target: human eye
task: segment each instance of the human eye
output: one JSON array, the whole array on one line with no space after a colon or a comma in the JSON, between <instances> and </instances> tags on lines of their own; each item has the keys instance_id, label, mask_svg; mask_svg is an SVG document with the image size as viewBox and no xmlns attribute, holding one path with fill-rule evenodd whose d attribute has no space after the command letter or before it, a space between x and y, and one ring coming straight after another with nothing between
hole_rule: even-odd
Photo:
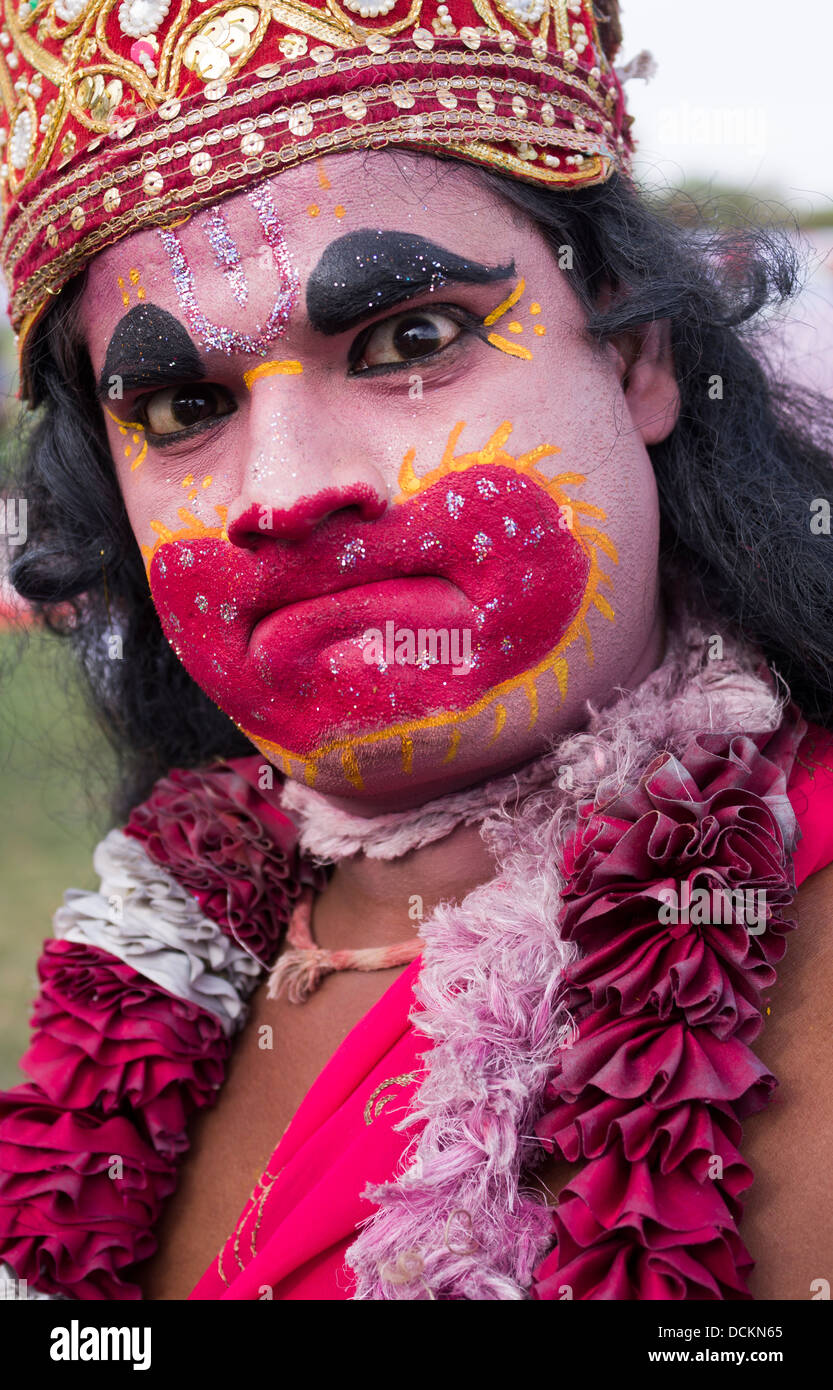
<instances>
[{"instance_id":1,"label":"human eye","mask_svg":"<svg viewBox=\"0 0 833 1390\"><path fill-rule=\"evenodd\" d=\"M371 325L362 331L352 343L348 356L350 376L372 372L389 372L443 353L469 331L469 318L474 325L474 316L456 307L446 308L413 308Z\"/></svg>"},{"instance_id":2,"label":"human eye","mask_svg":"<svg viewBox=\"0 0 833 1390\"><path fill-rule=\"evenodd\" d=\"M171 443L188 437L210 427L223 418L233 413L237 407L233 396L227 389L217 385L200 382L156 391L139 399L134 408L140 422L145 428L151 442L158 444Z\"/></svg>"}]
</instances>

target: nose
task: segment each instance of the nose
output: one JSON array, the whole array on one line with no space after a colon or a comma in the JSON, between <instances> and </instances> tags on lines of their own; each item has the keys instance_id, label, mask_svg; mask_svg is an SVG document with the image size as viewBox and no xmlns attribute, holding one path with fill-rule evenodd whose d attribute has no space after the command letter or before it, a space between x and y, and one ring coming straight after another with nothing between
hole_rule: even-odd
<instances>
[{"instance_id":1,"label":"nose","mask_svg":"<svg viewBox=\"0 0 833 1390\"><path fill-rule=\"evenodd\" d=\"M291 541L303 540L327 517L346 508L357 508L361 520L374 520L383 514L387 505L385 498L379 497L371 486L357 480L343 486L324 487L310 494L297 497L291 505L282 507L260 502L252 503L249 507L233 516L230 508L226 524L226 532L231 543L240 546L250 546L265 535Z\"/></svg>"},{"instance_id":2,"label":"nose","mask_svg":"<svg viewBox=\"0 0 833 1390\"><path fill-rule=\"evenodd\" d=\"M353 421L335 420L313 390L304 388L299 377L287 382L274 374L252 383L247 414L247 428L241 443L245 452L238 496L229 504L225 529L231 544L251 548L267 537L296 542L308 537L327 517L349 507L356 510L361 520L375 520L387 510L388 484L374 463L370 422L360 415Z\"/></svg>"}]
</instances>

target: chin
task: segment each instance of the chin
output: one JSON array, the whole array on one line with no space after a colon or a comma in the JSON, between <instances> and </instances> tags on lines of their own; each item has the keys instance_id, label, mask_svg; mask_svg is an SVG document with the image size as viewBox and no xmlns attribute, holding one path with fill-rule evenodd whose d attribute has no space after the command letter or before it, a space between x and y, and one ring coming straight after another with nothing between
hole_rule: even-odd
<instances>
[{"instance_id":1,"label":"chin","mask_svg":"<svg viewBox=\"0 0 833 1390\"><path fill-rule=\"evenodd\" d=\"M556 677L541 687L536 719L531 728L528 692L523 686L483 701L483 708L462 715L444 710L420 721L418 728L382 727L347 733L341 728L324 729L314 759L295 756L278 744L240 725L241 729L264 757L291 780L310 787L357 814L374 814L409 809L432 799L520 769L550 749L554 740L579 726L587 716L581 690L563 703Z\"/></svg>"}]
</instances>

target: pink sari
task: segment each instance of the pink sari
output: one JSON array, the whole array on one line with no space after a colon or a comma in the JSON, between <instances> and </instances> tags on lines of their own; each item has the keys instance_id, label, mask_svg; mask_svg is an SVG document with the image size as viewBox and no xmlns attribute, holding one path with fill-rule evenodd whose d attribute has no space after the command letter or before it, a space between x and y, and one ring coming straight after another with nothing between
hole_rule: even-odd
<instances>
[{"instance_id":1,"label":"pink sari","mask_svg":"<svg viewBox=\"0 0 833 1390\"><path fill-rule=\"evenodd\" d=\"M420 1132L417 1124L404 1133L392 1128L404 1115L423 1076L421 1055L432 1044L409 1023L409 1014L415 1007L413 987L422 959L417 957L345 1038L313 1084L280 1141L224 1247L192 1291L191 1299L283 1299L332 1300L352 1298L354 1283L343 1254L355 1238L357 1225L375 1210L360 1194L366 1185L385 1182L391 1179L409 1136Z\"/></svg>"},{"instance_id":2,"label":"pink sari","mask_svg":"<svg viewBox=\"0 0 833 1390\"><path fill-rule=\"evenodd\" d=\"M431 1047L430 1039L418 1032L409 1016L418 1009L412 993L422 959L415 959L339 1046L309 1091L282 1138L226 1244L191 1293L191 1299L351 1299L356 1284L344 1254L356 1237L358 1224L372 1215L376 1207L360 1195L367 1186L389 1181L400 1171L406 1143L420 1132L420 1124L398 1132L393 1125L404 1116L425 1073L421 1058ZM788 794L798 819L800 839L793 858L796 886L833 859L833 738L811 724L790 779Z\"/></svg>"}]
</instances>

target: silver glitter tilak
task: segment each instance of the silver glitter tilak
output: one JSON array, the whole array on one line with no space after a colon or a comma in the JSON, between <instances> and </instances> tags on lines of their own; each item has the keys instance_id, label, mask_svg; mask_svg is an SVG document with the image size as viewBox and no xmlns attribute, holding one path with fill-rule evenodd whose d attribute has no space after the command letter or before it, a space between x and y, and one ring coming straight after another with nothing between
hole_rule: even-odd
<instances>
[{"instance_id":1,"label":"silver glitter tilak","mask_svg":"<svg viewBox=\"0 0 833 1390\"><path fill-rule=\"evenodd\" d=\"M291 261L282 228L267 185L260 185L247 191L247 196L256 209L265 239L278 269L282 288L268 317L264 331L256 336L238 332L210 321L197 305L192 271L177 232L171 229L159 228L158 233L169 259L172 277L178 298L193 334L204 341L207 350L219 350L226 354L249 353L265 357L272 342L285 333L289 318L299 294L300 281Z\"/></svg>"}]
</instances>

